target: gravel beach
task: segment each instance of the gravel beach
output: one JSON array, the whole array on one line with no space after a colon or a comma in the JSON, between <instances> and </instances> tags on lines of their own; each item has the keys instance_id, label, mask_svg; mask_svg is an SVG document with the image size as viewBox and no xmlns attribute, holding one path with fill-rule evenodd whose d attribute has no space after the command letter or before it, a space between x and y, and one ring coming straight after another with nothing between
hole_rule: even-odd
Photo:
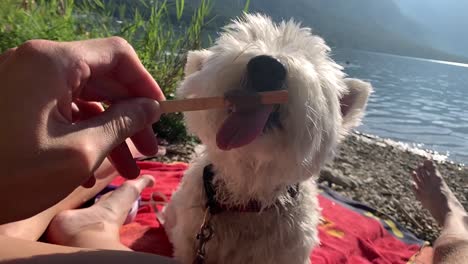
<instances>
[{"instance_id":1,"label":"gravel beach","mask_svg":"<svg viewBox=\"0 0 468 264\"><path fill-rule=\"evenodd\" d=\"M426 210L422 208L412 192L410 171L417 167L425 158L433 156L427 152L411 150L391 141L356 132L351 134L343 141L333 162L325 167L320 176L319 182L328 186L345 196L364 203L391 217L410 230L420 238L432 243L437 237L440 231L439 227ZM438 167L445 180L466 209L468 207L468 168L449 161L439 161ZM163 154L153 160L165 162L172 162L176 161L189 162L196 148L196 143L172 144L162 142Z\"/></svg>"},{"instance_id":2,"label":"gravel beach","mask_svg":"<svg viewBox=\"0 0 468 264\"><path fill-rule=\"evenodd\" d=\"M397 144L393 144L388 141L371 136L355 133L349 136L341 145L333 164L324 170L330 170L333 175L350 180L340 184L332 184L332 188L343 195L366 204L391 217L410 230L420 238L432 243L439 236L440 229L427 210L423 209L412 192L410 172L426 159L431 157L430 153L421 154L404 148ZM466 209L468 208L468 168L448 161L438 163L438 168L448 185Z\"/></svg>"}]
</instances>

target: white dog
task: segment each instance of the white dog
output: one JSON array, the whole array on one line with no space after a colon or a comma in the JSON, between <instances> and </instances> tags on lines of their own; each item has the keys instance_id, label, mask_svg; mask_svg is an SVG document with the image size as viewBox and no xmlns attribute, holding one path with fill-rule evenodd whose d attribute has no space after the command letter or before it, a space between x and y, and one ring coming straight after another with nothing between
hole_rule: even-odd
<instances>
[{"instance_id":1,"label":"white dog","mask_svg":"<svg viewBox=\"0 0 468 264\"><path fill-rule=\"evenodd\" d=\"M279 106L263 106L235 111L231 109L190 112L185 115L188 129L199 137L205 147L205 152L192 163L165 211L165 228L174 248L174 257L182 263L309 263L309 256L313 247L319 244L317 227L320 216L316 184L313 177L318 174L322 166L333 154L339 141L348 130L360 123L371 89L369 84L358 80L346 79L341 67L329 57L329 48L321 38L312 34L310 29L301 27L292 21L275 24L267 17L247 14L244 18L229 24L211 49L189 52L185 71L186 77L178 91L178 96L184 98L220 96L251 91L262 91L286 89L289 93L289 103Z\"/></svg>"}]
</instances>

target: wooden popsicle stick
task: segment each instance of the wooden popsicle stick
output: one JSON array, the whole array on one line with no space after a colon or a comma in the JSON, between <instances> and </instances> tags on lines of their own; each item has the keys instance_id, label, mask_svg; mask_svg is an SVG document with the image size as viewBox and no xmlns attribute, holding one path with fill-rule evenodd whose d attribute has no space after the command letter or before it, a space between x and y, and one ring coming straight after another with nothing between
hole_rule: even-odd
<instances>
[{"instance_id":1,"label":"wooden popsicle stick","mask_svg":"<svg viewBox=\"0 0 468 264\"><path fill-rule=\"evenodd\" d=\"M199 98L175 100L159 101L162 113L168 113L181 112L205 110L220 108L227 108L233 106L252 107L260 104L264 105L275 104L285 104L288 100L288 92L283 90L279 91L262 92L249 95L240 95L220 97L213 97Z\"/></svg>"}]
</instances>

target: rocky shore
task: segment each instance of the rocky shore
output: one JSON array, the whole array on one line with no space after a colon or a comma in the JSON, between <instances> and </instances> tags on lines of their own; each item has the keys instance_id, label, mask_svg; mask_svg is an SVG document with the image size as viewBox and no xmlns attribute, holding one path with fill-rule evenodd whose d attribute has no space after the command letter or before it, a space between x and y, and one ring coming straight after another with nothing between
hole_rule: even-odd
<instances>
[{"instance_id":1,"label":"rocky shore","mask_svg":"<svg viewBox=\"0 0 468 264\"><path fill-rule=\"evenodd\" d=\"M440 231L435 221L416 199L411 189L411 179L410 172L426 158L441 159L437 156L424 151L405 148L402 144L355 132L348 136L341 145L335 160L322 171L319 182L327 185L343 195L366 204L391 217L410 230L420 238L430 242L436 239ZM439 161L438 167L448 184L465 208L468 208L468 168L448 161ZM161 155L156 160L166 162L180 161L189 162L196 148L196 143L168 144L163 142Z\"/></svg>"},{"instance_id":2,"label":"rocky shore","mask_svg":"<svg viewBox=\"0 0 468 264\"><path fill-rule=\"evenodd\" d=\"M410 230L420 238L432 243L439 236L440 229L435 221L416 199L412 191L410 171L414 169L426 158L440 159L440 157L421 150L412 150L390 141L377 138L372 136L355 133L349 136L341 145L340 150L332 165L326 167L322 173L322 181L325 171L339 179L347 179L347 181L331 183L332 188L345 196L364 203L391 217ZM438 168L448 185L467 210L468 207L468 168L448 161L439 161Z\"/></svg>"}]
</instances>

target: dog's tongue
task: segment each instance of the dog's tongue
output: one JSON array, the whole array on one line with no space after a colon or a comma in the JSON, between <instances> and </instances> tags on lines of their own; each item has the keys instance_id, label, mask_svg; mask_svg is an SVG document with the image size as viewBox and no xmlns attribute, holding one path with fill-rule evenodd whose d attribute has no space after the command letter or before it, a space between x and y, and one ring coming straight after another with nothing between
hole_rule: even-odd
<instances>
[{"instance_id":1,"label":"dog's tongue","mask_svg":"<svg viewBox=\"0 0 468 264\"><path fill-rule=\"evenodd\" d=\"M262 133L270 114L273 110L273 105L261 105L253 109L239 111L231 113L224 122L217 134L217 146L222 150L228 150L241 147L250 143Z\"/></svg>"}]
</instances>

